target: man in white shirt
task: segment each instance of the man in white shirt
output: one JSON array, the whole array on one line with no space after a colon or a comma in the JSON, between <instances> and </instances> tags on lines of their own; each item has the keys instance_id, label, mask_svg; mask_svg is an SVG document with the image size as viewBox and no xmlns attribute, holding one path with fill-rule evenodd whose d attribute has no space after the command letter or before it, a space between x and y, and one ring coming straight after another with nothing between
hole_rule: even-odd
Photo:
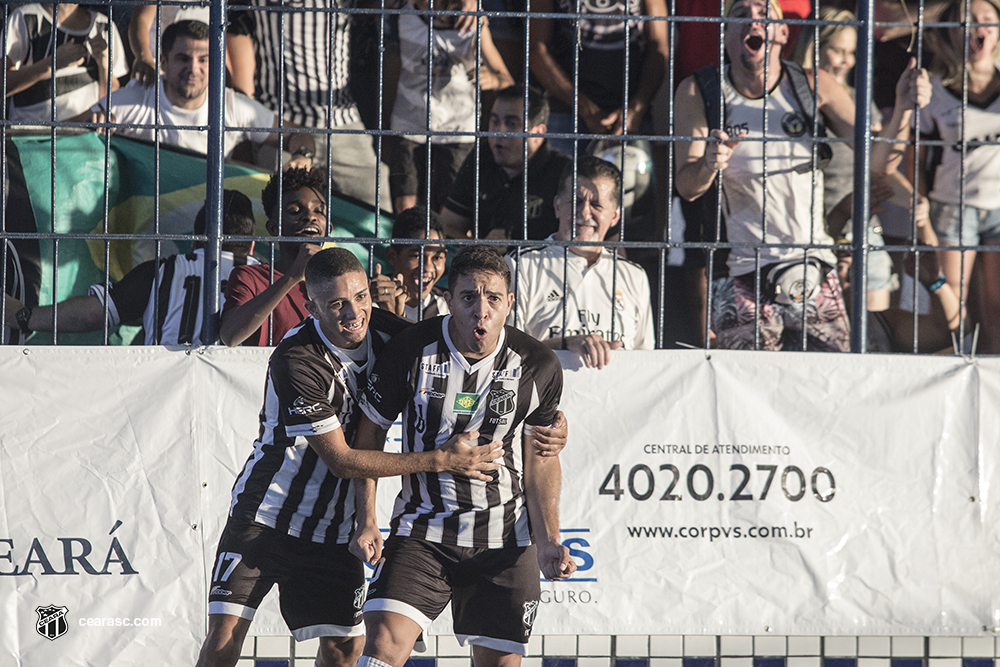
<instances>
[{"instance_id":1,"label":"man in white shirt","mask_svg":"<svg viewBox=\"0 0 1000 667\"><path fill-rule=\"evenodd\" d=\"M564 246L554 245L510 254L506 258L514 277L514 291L517 300L508 322L521 329L555 349L568 349L578 354L587 367L603 368L609 361L613 349L654 349L654 339L649 282L644 270L598 245ZM621 172L612 164L592 155L578 159L577 173L576 211L573 207L573 171L570 163L563 171L554 205L559 222L559 231L548 238L563 241L601 242L620 221Z\"/></svg>"},{"instance_id":2,"label":"man in white shirt","mask_svg":"<svg viewBox=\"0 0 1000 667\"><path fill-rule=\"evenodd\" d=\"M159 129L160 142L207 154L207 130L177 129L171 126L208 126L208 92L209 28L204 22L187 20L174 23L164 29L161 52L161 75L158 86L146 87L134 79L126 87L99 101L91 109L95 122L102 122L107 114L111 122L126 126L152 126L156 124L157 97L159 105L159 125L168 126ZM229 131L225 133L224 148L226 157L245 138L256 143L277 143L279 134L269 131L277 126L277 116L269 109L242 94L227 88L225 95L225 126L230 127L260 128L260 131ZM291 166L309 168L316 147L312 134L292 133L287 136L286 145L293 157ZM151 127L120 127L115 130L122 135L153 141L155 130ZM285 127L297 127L286 122Z\"/></svg>"}]
</instances>

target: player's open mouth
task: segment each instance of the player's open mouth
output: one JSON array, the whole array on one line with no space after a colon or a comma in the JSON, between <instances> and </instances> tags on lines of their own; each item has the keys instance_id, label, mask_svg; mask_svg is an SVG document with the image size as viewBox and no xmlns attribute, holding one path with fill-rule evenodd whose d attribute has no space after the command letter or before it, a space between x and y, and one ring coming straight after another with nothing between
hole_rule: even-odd
<instances>
[{"instance_id":1,"label":"player's open mouth","mask_svg":"<svg viewBox=\"0 0 1000 667\"><path fill-rule=\"evenodd\" d=\"M360 319L353 322L343 324L344 331L353 332L361 331L364 326L364 321Z\"/></svg>"},{"instance_id":2,"label":"player's open mouth","mask_svg":"<svg viewBox=\"0 0 1000 667\"><path fill-rule=\"evenodd\" d=\"M482 340L486 338L488 331L483 327L475 327L473 331L474 335L477 340Z\"/></svg>"},{"instance_id":3,"label":"player's open mouth","mask_svg":"<svg viewBox=\"0 0 1000 667\"><path fill-rule=\"evenodd\" d=\"M764 44L764 37L757 34L750 34L744 41L746 48L754 53L758 53Z\"/></svg>"},{"instance_id":4,"label":"player's open mouth","mask_svg":"<svg viewBox=\"0 0 1000 667\"><path fill-rule=\"evenodd\" d=\"M977 53L982 51L985 43L985 37L981 36L974 35L970 37L970 51Z\"/></svg>"}]
</instances>

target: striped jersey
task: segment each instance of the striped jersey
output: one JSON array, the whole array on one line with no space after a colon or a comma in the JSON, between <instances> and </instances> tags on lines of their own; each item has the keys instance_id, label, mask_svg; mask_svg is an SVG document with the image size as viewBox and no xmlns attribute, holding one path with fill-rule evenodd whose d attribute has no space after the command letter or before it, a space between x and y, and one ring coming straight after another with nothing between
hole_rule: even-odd
<instances>
[{"instance_id":1,"label":"striped jersey","mask_svg":"<svg viewBox=\"0 0 1000 667\"><path fill-rule=\"evenodd\" d=\"M197 248L191 253L174 255L158 260L150 260L135 267L110 289L111 300L108 304L109 325L112 329L120 324L142 320L146 345L203 345L201 335L203 319L204 248ZM220 307L224 303L227 279L234 266L258 264L255 258L235 255L229 251L221 251L219 264L221 280L220 285ZM89 294L98 298L103 305L105 298L104 284L90 286Z\"/></svg>"},{"instance_id":2,"label":"striped jersey","mask_svg":"<svg viewBox=\"0 0 1000 667\"><path fill-rule=\"evenodd\" d=\"M249 4L261 9L250 10L255 26L257 64L255 83L258 101L277 113L283 104L283 120L305 127L316 128L334 127L361 121L360 116L349 90L350 36L351 14L331 10L354 7L354 0L241 0L239 4ZM275 11L280 8L287 8L295 11ZM332 119L326 120L329 106Z\"/></svg>"},{"instance_id":3,"label":"striped jersey","mask_svg":"<svg viewBox=\"0 0 1000 667\"><path fill-rule=\"evenodd\" d=\"M348 443L352 442L357 423L355 412L359 390L363 389L369 372L387 340L407 326L406 322L386 311L373 308L368 334L358 351L338 349L327 338L314 318L310 317L288 332L270 357L258 438L233 488L230 515L270 527L296 537L320 543L347 543L353 527L354 497L352 481L334 477L305 438L341 429Z\"/></svg>"},{"instance_id":4,"label":"striped jersey","mask_svg":"<svg viewBox=\"0 0 1000 667\"><path fill-rule=\"evenodd\" d=\"M451 315L423 321L395 340L380 355L361 402L362 411L376 424L387 429L402 412L403 452L429 451L443 446L452 435L474 430L480 432L479 445L498 439L505 443L502 464L489 483L447 473L417 473L402 477L402 489L394 504L391 533L452 546L486 548L525 546L532 542L524 490L522 436L524 425L550 425L555 418L563 386L562 369L553 351L517 329L505 326L494 353L472 363L458 352L448 333Z\"/></svg>"},{"instance_id":5,"label":"striped jersey","mask_svg":"<svg viewBox=\"0 0 1000 667\"><path fill-rule=\"evenodd\" d=\"M6 266L4 274L5 278L4 293L16 299L24 305L27 300L27 290L20 259L16 248L10 240L3 238L3 243L6 248L5 257ZM0 341L1 345L21 345L24 341L25 337L18 326L12 327L3 327Z\"/></svg>"}]
</instances>

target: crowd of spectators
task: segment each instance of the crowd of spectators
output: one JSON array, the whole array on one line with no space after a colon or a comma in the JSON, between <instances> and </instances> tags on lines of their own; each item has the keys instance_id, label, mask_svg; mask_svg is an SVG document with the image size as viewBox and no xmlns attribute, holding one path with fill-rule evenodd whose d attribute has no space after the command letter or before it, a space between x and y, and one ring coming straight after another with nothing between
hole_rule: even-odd
<instances>
[{"instance_id":1,"label":"crowd of spectators","mask_svg":"<svg viewBox=\"0 0 1000 667\"><path fill-rule=\"evenodd\" d=\"M255 261L243 243L227 247L219 338L226 344L271 345L306 315L302 283L306 264L328 233L327 196L347 198L395 215L392 244L384 246L387 264L372 266L371 296L375 303L413 321L448 312L438 284L452 240L484 240L507 251L517 297L510 323L600 369L616 350L690 345L742 349L845 351L851 348L851 289L864 284L869 351L1000 353L1000 254L989 246L1000 245L1000 0L956 0L876 1L870 173L855 179L857 17L851 0L728 0L719 19L718 3L676 0L672 17L664 0L534 0L520 9L508 2L409 0L378 16L358 12L376 6L350 0L316 2L245 0L230 4L226 28L225 157L253 163L274 175L263 192L227 193L228 213L245 209L241 196L260 197L278 253L272 265ZM207 153L210 30L207 6L100 5L5 5L6 126L73 125ZM143 320L147 343L200 343L200 310L170 326L172 301L184 306L184 287L153 293L180 259L139 265L104 297L103 285L58 307L63 332ZM5 341L51 327L52 314L25 294L14 266L6 272ZM856 182L867 183L872 215L865 225L854 225ZM864 230L865 268L852 267L858 230ZM929 27L917 34L918 10Z\"/></svg>"}]
</instances>

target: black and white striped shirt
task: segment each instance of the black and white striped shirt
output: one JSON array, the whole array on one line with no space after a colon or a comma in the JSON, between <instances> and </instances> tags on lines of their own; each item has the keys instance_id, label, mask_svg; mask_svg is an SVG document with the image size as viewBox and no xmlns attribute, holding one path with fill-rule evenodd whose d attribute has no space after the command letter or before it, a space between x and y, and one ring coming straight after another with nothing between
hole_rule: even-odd
<instances>
[{"instance_id":1,"label":"black and white striped shirt","mask_svg":"<svg viewBox=\"0 0 1000 667\"><path fill-rule=\"evenodd\" d=\"M306 9L302 11L249 10L254 19L258 65L254 76L258 101L278 114L280 97L283 93L283 119L305 127L318 128L333 127L360 121L360 116L349 90L350 36L351 15L327 10L354 7L354 0L246 0L245 4L262 7ZM284 36L280 29L284 15ZM332 117L326 119L328 106Z\"/></svg>"},{"instance_id":2,"label":"black and white striped shirt","mask_svg":"<svg viewBox=\"0 0 1000 667\"><path fill-rule=\"evenodd\" d=\"M385 311L373 309L368 335L363 342L364 361L357 363L343 350L334 346L327 338L314 318L308 318L286 335L270 358L259 432L254 448L233 488L230 515L264 525L296 537L320 543L347 543L352 532L354 513L353 482L335 477L309 445L306 436L323 434L341 428L348 443L353 440L357 420L354 414L359 390L363 389L369 372L387 340L407 326L406 322Z\"/></svg>"},{"instance_id":3,"label":"black and white striped shirt","mask_svg":"<svg viewBox=\"0 0 1000 667\"><path fill-rule=\"evenodd\" d=\"M554 421L562 391L562 369L553 351L512 326L505 327L494 353L472 364L457 351L447 331L450 315L420 322L384 349L370 378L361 406L368 418L387 429L402 411L403 452L428 451L442 446L453 434L475 430L480 432L480 444L501 439L505 447L501 466L489 483L447 473L419 473L403 477L402 489L394 504L391 533L453 546L487 548L530 545L531 536L523 482L522 432L524 425L549 425Z\"/></svg>"}]
</instances>

